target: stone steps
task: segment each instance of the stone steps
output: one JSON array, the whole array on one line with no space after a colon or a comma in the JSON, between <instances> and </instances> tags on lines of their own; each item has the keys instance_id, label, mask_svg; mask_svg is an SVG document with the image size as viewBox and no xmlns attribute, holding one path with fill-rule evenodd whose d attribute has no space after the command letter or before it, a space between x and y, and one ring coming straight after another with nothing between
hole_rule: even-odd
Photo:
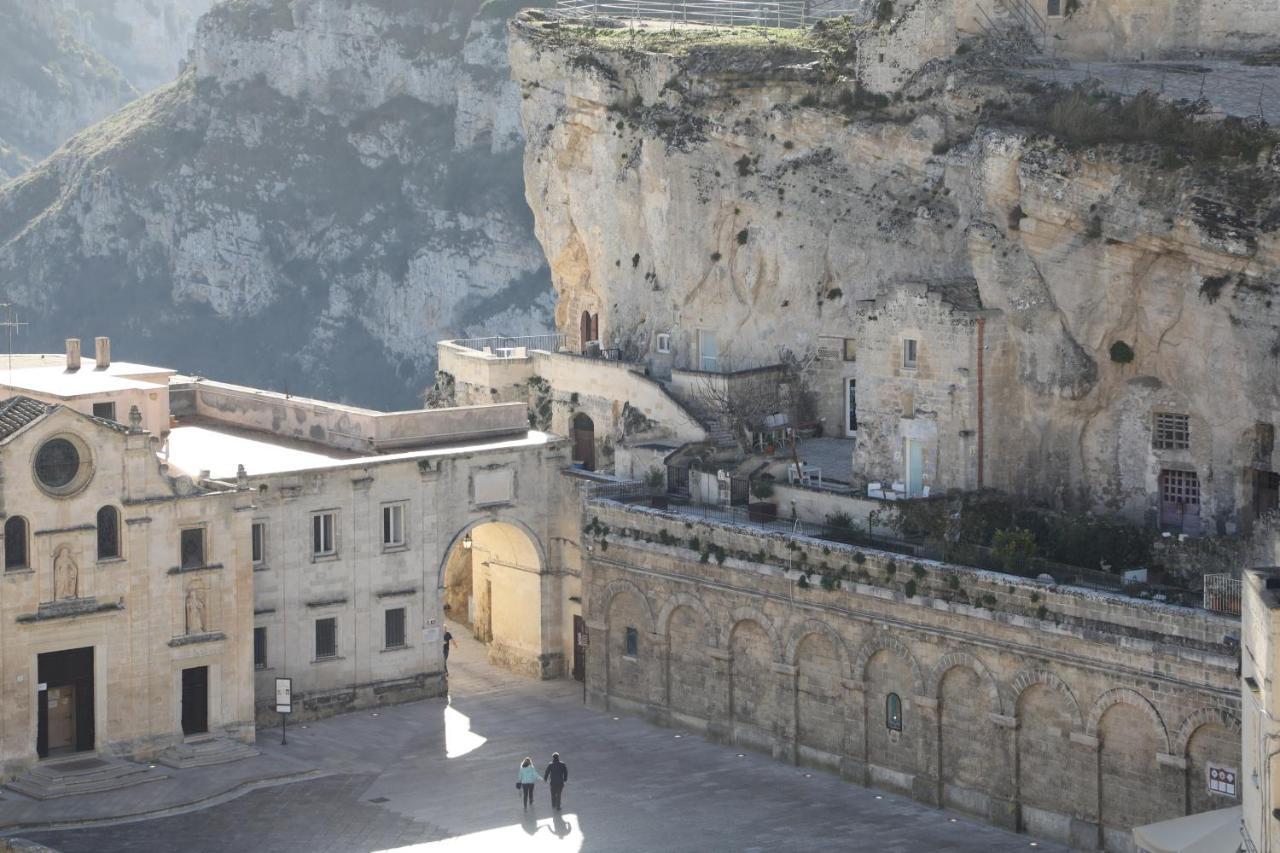
<instances>
[{"instance_id":1,"label":"stone steps","mask_svg":"<svg viewBox=\"0 0 1280 853\"><path fill-rule=\"evenodd\" d=\"M253 757L260 754L255 748L241 742L227 738L211 737L175 745L165 750L157 759L157 763L176 769L207 766L227 763Z\"/></svg>"},{"instance_id":2,"label":"stone steps","mask_svg":"<svg viewBox=\"0 0 1280 853\"><path fill-rule=\"evenodd\" d=\"M114 790L169 778L163 774L153 772L147 766L112 758L90 755L43 761L26 773L11 780L6 787L16 792L35 799L44 800L79 794Z\"/></svg>"}]
</instances>

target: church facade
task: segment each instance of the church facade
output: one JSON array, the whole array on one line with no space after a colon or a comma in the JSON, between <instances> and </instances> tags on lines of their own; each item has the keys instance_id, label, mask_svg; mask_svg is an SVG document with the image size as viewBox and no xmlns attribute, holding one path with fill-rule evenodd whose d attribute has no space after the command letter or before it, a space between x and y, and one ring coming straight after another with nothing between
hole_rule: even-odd
<instances>
[{"instance_id":1,"label":"church facade","mask_svg":"<svg viewBox=\"0 0 1280 853\"><path fill-rule=\"evenodd\" d=\"M124 424L18 394L0 403L0 512L3 516L3 592L0 596L0 748L6 778L44 758L91 750L104 754L148 758L194 734L223 735L251 743L253 736L253 683L249 642L252 620L252 575L248 551L250 523L248 493L199 483L169 471L156 454L157 439L141 428L141 412L130 403L131 423Z\"/></svg>"}]
</instances>

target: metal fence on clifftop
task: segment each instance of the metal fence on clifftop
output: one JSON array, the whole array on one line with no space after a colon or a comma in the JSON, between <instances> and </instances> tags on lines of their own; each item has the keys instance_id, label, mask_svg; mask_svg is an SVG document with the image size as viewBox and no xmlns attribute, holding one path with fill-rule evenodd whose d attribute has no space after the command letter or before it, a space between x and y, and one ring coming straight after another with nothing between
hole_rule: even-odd
<instances>
[{"instance_id":1,"label":"metal fence on clifftop","mask_svg":"<svg viewBox=\"0 0 1280 853\"><path fill-rule=\"evenodd\" d=\"M556 7L560 12L584 18L607 18L632 21L644 20L672 24L695 24L717 26L753 26L783 28L793 28L809 26L818 20L848 14L861 5L852 0L666 0L557 0Z\"/></svg>"}]
</instances>

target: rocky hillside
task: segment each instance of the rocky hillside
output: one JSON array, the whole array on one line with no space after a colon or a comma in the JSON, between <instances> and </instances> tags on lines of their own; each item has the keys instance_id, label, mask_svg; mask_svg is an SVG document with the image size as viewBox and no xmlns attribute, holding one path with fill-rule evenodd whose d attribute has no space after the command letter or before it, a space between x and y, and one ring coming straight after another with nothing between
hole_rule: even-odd
<instances>
[{"instance_id":1,"label":"rocky hillside","mask_svg":"<svg viewBox=\"0 0 1280 853\"><path fill-rule=\"evenodd\" d=\"M199 23L192 61L180 77L81 134L39 167L0 189L0 282L33 325L24 347L58 348L64 335L113 334L118 355L236 381L368 404L410 406L434 372L434 340L443 336L541 329L549 322L549 281L522 192L518 94L508 79L504 4L465 0L408 4L392 0L230 0L213 8Z\"/></svg>"},{"instance_id":2,"label":"rocky hillside","mask_svg":"<svg viewBox=\"0 0 1280 853\"><path fill-rule=\"evenodd\" d=\"M786 33L590 30L533 13L513 22L512 73L523 89L527 191L558 294L559 328L574 337L581 311L598 312L605 343L643 357L659 332L675 331L676 363L689 363L694 329L717 329L722 361L745 366L775 360L782 349L813 353L821 336L847 336L859 303L907 281L975 281L984 307L1001 311L1013 353L1009 376L987 376L992 433L1006 438L987 462L991 485L1041 495L1063 505L1145 506L1148 477L1141 440L1154 400L1193 413L1211 468L1242 456L1257 423L1273 423L1280 404L1280 158L1271 135L1237 122L1215 124L1151 102L1044 89L985 63L993 50L967 46L953 59L927 63L894 98L870 94L855 83L856 50L883 38L872 23ZM1217 504L1225 518L1243 496L1224 478Z\"/></svg>"},{"instance_id":3,"label":"rocky hillside","mask_svg":"<svg viewBox=\"0 0 1280 853\"><path fill-rule=\"evenodd\" d=\"M0 183L24 171L78 131L135 98L138 93L116 66L75 34L73 18L57 3L32 3L19 0L0 0Z\"/></svg>"}]
</instances>

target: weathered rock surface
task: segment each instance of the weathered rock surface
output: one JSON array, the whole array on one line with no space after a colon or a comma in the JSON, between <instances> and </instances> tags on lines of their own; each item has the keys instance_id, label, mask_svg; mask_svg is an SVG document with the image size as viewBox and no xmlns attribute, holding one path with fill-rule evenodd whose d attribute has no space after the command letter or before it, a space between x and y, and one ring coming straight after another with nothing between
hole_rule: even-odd
<instances>
[{"instance_id":1,"label":"weathered rock surface","mask_svg":"<svg viewBox=\"0 0 1280 853\"><path fill-rule=\"evenodd\" d=\"M76 137L48 161L0 189L0 280L32 325L24 348L59 348L62 336L114 335L118 356L170 365L235 381L377 405L411 405L433 375L436 338L492 331L517 332L546 326L551 296L544 262L521 191L520 132L510 115L518 95L506 75L504 10L475 0L406 4L391 0L228 0L201 19L192 61L180 77Z\"/></svg>"},{"instance_id":2,"label":"weathered rock surface","mask_svg":"<svg viewBox=\"0 0 1280 853\"><path fill-rule=\"evenodd\" d=\"M1151 145L1071 147L1013 124L980 120L997 104L1027 97L996 70L939 61L927 66L892 105L868 100L831 72L832 46L791 39L777 44L683 43L671 35L628 37L524 16L512 22L512 74L522 87L527 192L558 295L557 326L575 339L581 312L599 313L602 338L636 357L645 357L659 332L672 332L676 366L696 365L697 329L716 331L722 363L743 367L775 360L782 349L803 352L848 335L856 305L906 281L976 280L984 307L1002 311L1013 350L1009 375L986 376L990 436L986 483L1073 506L1104 506L1142 515L1155 489L1150 448L1150 407L1190 412L1197 441L1185 460L1200 471L1207 518L1228 519L1247 499L1237 467L1248 457L1275 471L1272 449L1255 445L1256 424L1280 420L1280 156L1264 150L1256 164L1170 158ZM1137 353L1130 364L1112 361L1110 347L1121 340Z\"/></svg>"},{"instance_id":3,"label":"weathered rock surface","mask_svg":"<svg viewBox=\"0 0 1280 853\"><path fill-rule=\"evenodd\" d=\"M77 35L72 16L58 3L29 3L18 0L0 0L0 183L24 171L80 129L100 119L137 96L137 92L118 68Z\"/></svg>"}]
</instances>

